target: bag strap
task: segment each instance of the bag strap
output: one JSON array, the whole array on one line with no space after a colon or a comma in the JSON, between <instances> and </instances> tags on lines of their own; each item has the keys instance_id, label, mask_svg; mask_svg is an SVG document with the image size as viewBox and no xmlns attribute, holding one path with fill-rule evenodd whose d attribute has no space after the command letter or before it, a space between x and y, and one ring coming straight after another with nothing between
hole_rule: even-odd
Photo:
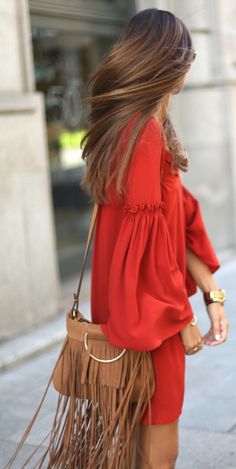
<instances>
[{"instance_id":1,"label":"bag strap","mask_svg":"<svg viewBox=\"0 0 236 469\"><path fill-rule=\"evenodd\" d=\"M85 251L80 276L78 287L76 293L74 293L74 300L73 305L71 311L73 319L74 318L76 318L78 311L79 301L79 297L82 281L85 268L85 264L87 259L88 252L90 245L94 228L98 209L98 205L99 204L95 203L93 209L90 224L87 238Z\"/></svg>"},{"instance_id":2,"label":"bag strap","mask_svg":"<svg viewBox=\"0 0 236 469\"><path fill-rule=\"evenodd\" d=\"M74 301L71 309L72 317L75 319L77 315L78 311L79 303L79 296L81 288L82 281L86 263L88 252L90 245L94 228L98 209L98 205L99 204L95 203L93 209L87 238L85 251L80 276L78 287L76 293L74 293ZM162 147L161 162L161 169L160 173L161 185L162 186L163 173L164 169L164 161L163 154L164 152ZM162 197L161 195L161 199L162 201ZM161 193L162 195L162 190Z\"/></svg>"}]
</instances>

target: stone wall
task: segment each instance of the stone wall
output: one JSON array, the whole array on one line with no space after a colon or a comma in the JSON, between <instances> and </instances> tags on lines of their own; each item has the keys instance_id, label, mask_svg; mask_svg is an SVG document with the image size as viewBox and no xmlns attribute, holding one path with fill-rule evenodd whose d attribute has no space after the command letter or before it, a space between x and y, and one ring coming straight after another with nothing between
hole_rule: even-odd
<instances>
[{"instance_id":1,"label":"stone wall","mask_svg":"<svg viewBox=\"0 0 236 469\"><path fill-rule=\"evenodd\" d=\"M58 271L55 250L55 240L45 129L44 106L42 96L34 91L34 86L28 10L26 2L22 0L0 0L0 22L1 40L0 57L1 69L0 92L0 170L1 174L0 195L0 224L1 228L0 243L0 283L1 287L0 304L0 339L4 339L27 328L55 314L58 308Z\"/></svg>"}]
</instances>

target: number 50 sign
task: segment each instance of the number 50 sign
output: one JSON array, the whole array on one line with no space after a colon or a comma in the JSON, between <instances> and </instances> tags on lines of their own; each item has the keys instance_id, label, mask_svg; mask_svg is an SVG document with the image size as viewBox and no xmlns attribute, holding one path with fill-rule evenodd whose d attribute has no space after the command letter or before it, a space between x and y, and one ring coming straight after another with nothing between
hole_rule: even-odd
<instances>
[{"instance_id":1,"label":"number 50 sign","mask_svg":"<svg viewBox=\"0 0 236 469\"><path fill-rule=\"evenodd\" d=\"M65 127L74 128L78 125L82 115L82 103L78 80L70 80L65 86L61 85L57 85L49 87L46 96L46 105L47 121L50 122L59 127Z\"/></svg>"}]
</instances>

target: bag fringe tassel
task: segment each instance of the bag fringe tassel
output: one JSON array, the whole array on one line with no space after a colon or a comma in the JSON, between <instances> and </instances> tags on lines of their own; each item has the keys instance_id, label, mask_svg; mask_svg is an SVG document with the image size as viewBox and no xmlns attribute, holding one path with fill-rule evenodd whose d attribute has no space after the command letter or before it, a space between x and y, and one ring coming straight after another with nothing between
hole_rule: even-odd
<instances>
[{"instance_id":1,"label":"bag fringe tassel","mask_svg":"<svg viewBox=\"0 0 236 469\"><path fill-rule=\"evenodd\" d=\"M16 450L4 469L11 468L38 416L52 381L57 389L56 374L60 370L60 385L53 425L50 431L43 441L49 437L47 448L33 468L62 469L135 469L138 437L139 423L147 405L150 423L151 421L151 409L150 402L154 389L154 378L151 356L149 352L134 352L130 350L123 356L122 360L118 360L111 365L113 371L103 363L95 361L83 347L82 343L67 337L48 383L41 401ZM103 351L91 342L88 351L99 358L99 349L101 358L111 358L111 349L104 344ZM42 446L42 441L20 468L30 468L29 464ZM139 395L134 399L134 393L137 388L137 378L141 383ZM150 385L150 375L153 376L153 383ZM63 365L65 359L66 369Z\"/></svg>"}]
</instances>

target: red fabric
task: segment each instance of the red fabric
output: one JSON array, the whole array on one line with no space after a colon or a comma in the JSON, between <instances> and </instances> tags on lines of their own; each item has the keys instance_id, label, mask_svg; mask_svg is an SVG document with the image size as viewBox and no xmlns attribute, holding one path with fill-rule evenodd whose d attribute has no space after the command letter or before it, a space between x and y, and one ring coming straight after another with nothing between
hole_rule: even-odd
<instances>
[{"instance_id":1,"label":"red fabric","mask_svg":"<svg viewBox=\"0 0 236 469\"><path fill-rule=\"evenodd\" d=\"M220 266L219 261L215 254L214 249L208 237L204 223L199 203L195 196L182 184L184 210L185 214L186 232L186 244L188 248L206 264L207 264L211 272L214 273ZM186 276L186 286L189 297L196 292L197 286L189 271L187 269Z\"/></svg>"},{"instance_id":2,"label":"red fabric","mask_svg":"<svg viewBox=\"0 0 236 469\"><path fill-rule=\"evenodd\" d=\"M195 252L200 252L200 246L205 246L200 256L216 269L219 265L199 214L199 207L194 203L194 210L191 214L193 198L183 187L178 173L172 174L170 170L171 154L165 150L162 132L156 120L152 116L144 126L137 139L128 170L124 203L120 204L116 201L114 187L110 187L110 203L99 205L94 236L92 263L91 290L91 315L94 322L99 324L111 343L119 347L142 351L147 350L151 351L156 380L156 388L152 401L152 424L169 422L177 419L182 410L184 391L185 354L179 331L193 319L193 313L186 287L186 239ZM124 131L121 149L127 144L134 117ZM146 424L149 413L145 412L141 423ZM162 186L161 185L161 169L163 169ZM194 241L194 236L200 237L199 241ZM189 291L193 292L193 282Z\"/></svg>"}]
</instances>

